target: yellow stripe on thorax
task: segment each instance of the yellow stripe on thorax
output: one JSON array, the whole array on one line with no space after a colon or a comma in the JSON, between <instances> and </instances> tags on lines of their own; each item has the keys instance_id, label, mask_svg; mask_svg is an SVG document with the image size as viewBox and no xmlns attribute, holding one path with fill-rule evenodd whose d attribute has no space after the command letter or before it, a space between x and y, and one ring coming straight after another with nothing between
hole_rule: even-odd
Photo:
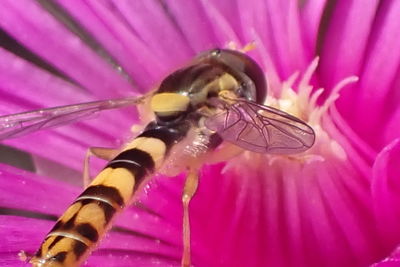
<instances>
[{"instance_id":1,"label":"yellow stripe on thorax","mask_svg":"<svg viewBox=\"0 0 400 267\"><path fill-rule=\"evenodd\" d=\"M164 116L167 116L172 115L176 113L186 111L190 103L190 98L181 94L175 93L159 93L157 94L156 94L152 97L150 105L151 105L151 109L156 113L160 113Z\"/></svg>"}]
</instances>

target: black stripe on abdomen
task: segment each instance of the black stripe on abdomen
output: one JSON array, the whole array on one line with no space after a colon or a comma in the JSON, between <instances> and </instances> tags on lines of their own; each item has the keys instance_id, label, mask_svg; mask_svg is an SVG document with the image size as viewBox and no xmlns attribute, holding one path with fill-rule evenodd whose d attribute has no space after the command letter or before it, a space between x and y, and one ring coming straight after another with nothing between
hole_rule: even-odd
<instances>
[{"instance_id":1,"label":"black stripe on abdomen","mask_svg":"<svg viewBox=\"0 0 400 267\"><path fill-rule=\"evenodd\" d=\"M182 121L182 122L171 125L161 125L156 122L152 122L147 125L144 132L143 132L137 137L144 137L155 138L160 140L165 143L167 148L167 152L172 146L172 145L178 142L184 138L190 128L190 123L186 121Z\"/></svg>"},{"instance_id":2,"label":"black stripe on abdomen","mask_svg":"<svg viewBox=\"0 0 400 267\"><path fill-rule=\"evenodd\" d=\"M144 150L146 148L137 149L139 148L132 148L122 152L107 164L105 168L110 168L114 169L119 168L123 168L129 170L135 178L135 189L139 186L144 179L146 175L153 172L155 168L155 163L150 153ZM159 140L165 144L167 154L171 147L185 137L190 127L190 123L184 121L170 125L161 125L154 121L147 125L145 129L137 138L154 138Z\"/></svg>"},{"instance_id":3,"label":"black stripe on abdomen","mask_svg":"<svg viewBox=\"0 0 400 267\"><path fill-rule=\"evenodd\" d=\"M106 168L124 168L130 171L134 175L136 182L141 180L149 172L153 172L155 165L153 159L149 153L136 148L135 148L124 151L107 164Z\"/></svg>"},{"instance_id":4,"label":"black stripe on abdomen","mask_svg":"<svg viewBox=\"0 0 400 267\"><path fill-rule=\"evenodd\" d=\"M80 197L90 196L94 196L99 198L108 200L109 201L114 202L119 206L123 206L124 204L124 200L121 195L118 189L109 186L103 185L99 184L101 185L92 185L87 188L83 192L77 199L82 202L82 205L88 204L83 200L79 200Z\"/></svg>"}]
</instances>

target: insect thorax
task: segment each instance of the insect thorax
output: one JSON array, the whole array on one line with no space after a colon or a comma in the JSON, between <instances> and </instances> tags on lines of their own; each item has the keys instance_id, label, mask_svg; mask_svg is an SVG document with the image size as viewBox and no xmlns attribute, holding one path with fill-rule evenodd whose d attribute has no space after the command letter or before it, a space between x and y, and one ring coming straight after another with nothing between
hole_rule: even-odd
<instances>
[{"instance_id":1,"label":"insect thorax","mask_svg":"<svg viewBox=\"0 0 400 267\"><path fill-rule=\"evenodd\" d=\"M243 97L241 93L249 87L254 88L254 85L248 77L244 77L245 75L236 73L227 66L208 63L199 63L180 69L173 73L163 80L156 94L153 96L151 106L157 117L162 121L172 121L184 115L195 112L205 106L212 106L210 99L217 98L221 91L230 91L238 97Z\"/></svg>"}]
</instances>

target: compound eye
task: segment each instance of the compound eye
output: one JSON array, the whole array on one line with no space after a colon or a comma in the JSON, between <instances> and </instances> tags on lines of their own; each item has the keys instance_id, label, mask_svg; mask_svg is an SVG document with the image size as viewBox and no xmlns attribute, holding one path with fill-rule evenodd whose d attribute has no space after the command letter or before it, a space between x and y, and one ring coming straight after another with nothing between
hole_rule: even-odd
<instances>
[{"instance_id":1,"label":"compound eye","mask_svg":"<svg viewBox=\"0 0 400 267\"><path fill-rule=\"evenodd\" d=\"M239 72L243 73L253 81L256 91L256 102L260 104L264 102L267 92L267 87L264 73L260 66L251 58L247 55L238 51L232 50L222 49L217 60L226 65L234 69Z\"/></svg>"},{"instance_id":2,"label":"compound eye","mask_svg":"<svg viewBox=\"0 0 400 267\"><path fill-rule=\"evenodd\" d=\"M194 63L203 62L222 64L231 68L237 72L244 74L251 79L255 87L256 92L256 96L255 98L256 102L261 104L264 102L267 92L267 87L263 70L260 67L254 60L245 54L238 51L226 49L215 48L215 49L205 51L201 53L195 58Z\"/></svg>"},{"instance_id":3,"label":"compound eye","mask_svg":"<svg viewBox=\"0 0 400 267\"><path fill-rule=\"evenodd\" d=\"M257 68L262 73L261 69L260 68L255 61L245 54L238 51L224 49L219 51L219 57L218 59L223 63L230 67L242 72L246 72L246 70Z\"/></svg>"},{"instance_id":4,"label":"compound eye","mask_svg":"<svg viewBox=\"0 0 400 267\"><path fill-rule=\"evenodd\" d=\"M209 50L207 50L200 53L195 57L195 63L196 61L209 60L213 60L219 57L221 53L221 49L217 48Z\"/></svg>"}]
</instances>

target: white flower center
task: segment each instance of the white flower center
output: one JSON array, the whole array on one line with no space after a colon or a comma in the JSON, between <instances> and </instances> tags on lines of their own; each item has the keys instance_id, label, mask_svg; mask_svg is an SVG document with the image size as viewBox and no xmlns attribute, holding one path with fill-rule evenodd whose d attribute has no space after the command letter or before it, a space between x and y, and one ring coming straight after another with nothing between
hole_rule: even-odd
<instances>
[{"instance_id":1,"label":"white flower center","mask_svg":"<svg viewBox=\"0 0 400 267\"><path fill-rule=\"evenodd\" d=\"M261 154L258 156L251 152L244 152L241 156L237 157L239 161L245 159L251 159L250 161L256 163L265 164L267 159L269 166L278 161L284 160L297 161L301 164L316 161L324 161L328 158L334 157L339 160L347 160L347 154L341 145L334 139L326 125L333 125L328 127L332 128L334 124L331 119L330 113L331 109L335 107L334 102L338 99L340 90L347 85L358 80L357 76L352 76L344 79L337 84L332 90L322 105L317 105L317 100L325 90L322 87L312 91L313 87L310 83L311 78L315 71L318 65L319 58L314 59L306 70L296 88L294 86L299 76L299 72L294 73L288 80L282 83L280 94L275 96L269 95L264 104L281 110L301 119L311 126L315 132L316 136L316 141L312 148L302 153L294 155L267 155ZM229 169L237 163L236 160L231 160L225 169Z\"/></svg>"}]
</instances>

